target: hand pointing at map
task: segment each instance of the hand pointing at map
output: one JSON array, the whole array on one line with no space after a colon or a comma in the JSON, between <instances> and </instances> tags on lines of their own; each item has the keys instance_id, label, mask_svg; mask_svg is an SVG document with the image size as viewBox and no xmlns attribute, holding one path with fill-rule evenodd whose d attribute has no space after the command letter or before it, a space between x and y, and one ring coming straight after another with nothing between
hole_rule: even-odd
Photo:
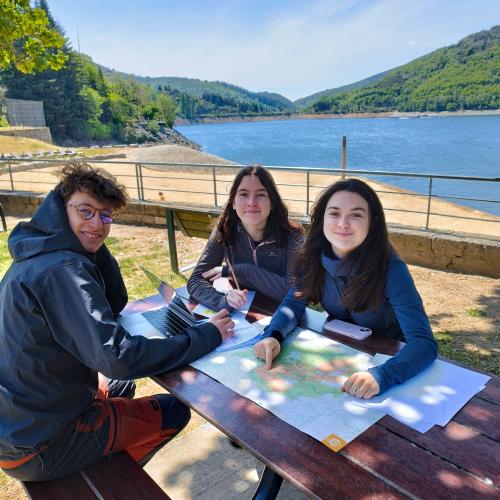
<instances>
[{"instance_id":1,"label":"hand pointing at map","mask_svg":"<svg viewBox=\"0 0 500 500\"><path fill-rule=\"evenodd\" d=\"M279 355L281 348L280 343L273 337L263 339L254 345L254 351L257 357L265 361L265 366L268 370L272 368L272 361Z\"/></svg>"}]
</instances>

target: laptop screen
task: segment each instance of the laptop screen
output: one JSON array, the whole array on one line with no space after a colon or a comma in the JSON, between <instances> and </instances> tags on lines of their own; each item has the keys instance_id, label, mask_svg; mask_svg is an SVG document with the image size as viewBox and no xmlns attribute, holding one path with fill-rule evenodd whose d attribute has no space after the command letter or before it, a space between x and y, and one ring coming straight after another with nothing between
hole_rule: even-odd
<instances>
[{"instance_id":1,"label":"laptop screen","mask_svg":"<svg viewBox=\"0 0 500 500\"><path fill-rule=\"evenodd\" d=\"M176 292L174 288L164 281L158 276L141 265L141 268L149 280L157 289L165 301L171 308L173 313L179 316L190 325L194 324L196 320L192 313L186 306L180 297L176 296Z\"/></svg>"}]
</instances>

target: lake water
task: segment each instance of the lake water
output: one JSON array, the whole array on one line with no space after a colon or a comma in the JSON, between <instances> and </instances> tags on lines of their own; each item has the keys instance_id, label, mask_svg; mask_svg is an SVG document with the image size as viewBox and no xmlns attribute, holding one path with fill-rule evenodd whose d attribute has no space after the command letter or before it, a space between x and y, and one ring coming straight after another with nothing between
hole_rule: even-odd
<instances>
[{"instance_id":1,"label":"lake water","mask_svg":"<svg viewBox=\"0 0 500 500\"><path fill-rule=\"evenodd\" d=\"M206 124L189 125L176 127L182 134L202 146L203 151L243 164L340 168L342 135L347 136L347 168L374 171L453 175L495 178L500 178L500 116L484 116L436 117L403 119L396 118L318 119ZM486 183L474 181L464 181L434 180L433 192L438 195L471 197L486 200L500 200L500 183ZM419 192L426 193L429 180L375 177L375 179ZM459 201L469 206L500 215L500 204Z\"/></svg>"}]
</instances>

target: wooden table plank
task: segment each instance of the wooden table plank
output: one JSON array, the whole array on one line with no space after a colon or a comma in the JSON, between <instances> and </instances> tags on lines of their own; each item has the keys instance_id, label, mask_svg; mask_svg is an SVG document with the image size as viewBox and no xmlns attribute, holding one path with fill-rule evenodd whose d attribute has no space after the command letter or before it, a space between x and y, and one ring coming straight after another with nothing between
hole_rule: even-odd
<instances>
[{"instance_id":1,"label":"wooden table plank","mask_svg":"<svg viewBox=\"0 0 500 500\"><path fill-rule=\"evenodd\" d=\"M105 500L120 500L124 499L131 500L165 500L169 498L168 496L160 487L126 452L121 452L113 455L111 459L106 458L99 462L85 469L84 474L86 474L92 484ZM103 473L103 465L105 465L105 473Z\"/></svg>"},{"instance_id":2,"label":"wooden table plank","mask_svg":"<svg viewBox=\"0 0 500 500\"><path fill-rule=\"evenodd\" d=\"M492 377L492 379L487 383L485 388L477 396L488 401L493 404L496 404L500 406L500 377Z\"/></svg>"},{"instance_id":3,"label":"wooden table plank","mask_svg":"<svg viewBox=\"0 0 500 500\"><path fill-rule=\"evenodd\" d=\"M375 425L370 428L344 448L341 453L363 464L417 498L450 499L494 498L498 496L498 490L437 456L425 449L418 447L411 441L386 430L383 426Z\"/></svg>"},{"instance_id":4,"label":"wooden table plank","mask_svg":"<svg viewBox=\"0 0 500 500\"><path fill-rule=\"evenodd\" d=\"M49 482L21 482L28 496L33 500L45 500L49 499L68 500L83 500L96 499L95 495L78 472L64 478L53 480Z\"/></svg>"},{"instance_id":5,"label":"wooden table plank","mask_svg":"<svg viewBox=\"0 0 500 500\"><path fill-rule=\"evenodd\" d=\"M485 436L470 428L452 421L445 427L435 426L425 433L421 433L388 416L379 421L379 425L417 445L422 448L460 468L481 480L487 483L491 482L500 488L500 443Z\"/></svg>"},{"instance_id":6,"label":"wooden table plank","mask_svg":"<svg viewBox=\"0 0 500 500\"><path fill-rule=\"evenodd\" d=\"M500 410L499 406L483 399L481 397L475 396L456 414L453 420L478 432L496 441L500 440Z\"/></svg>"}]
</instances>

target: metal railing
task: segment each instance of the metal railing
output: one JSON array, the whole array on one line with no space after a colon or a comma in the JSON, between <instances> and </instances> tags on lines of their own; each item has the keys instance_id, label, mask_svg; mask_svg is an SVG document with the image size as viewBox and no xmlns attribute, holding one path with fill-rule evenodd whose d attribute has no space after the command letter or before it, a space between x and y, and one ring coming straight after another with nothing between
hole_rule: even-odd
<instances>
[{"instance_id":1,"label":"metal railing","mask_svg":"<svg viewBox=\"0 0 500 500\"><path fill-rule=\"evenodd\" d=\"M395 172L330 168L275 166L266 166L273 174L284 200L291 206L291 210L295 215L307 216L317 193L332 182L331 176L341 177L344 171L349 176L361 177L376 184L375 189L380 196L384 196L384 211L417 215L425 218L425 223L416 225L427 229L433 228L431 218L444 218L478 222L490 225L492 231L462 231L487 233L500 237L500 217L492 214L487 210L480 211L465 207L456 203L480 203L484 206L500 207L500 178ZM234 173L242 165L232 164L171 163L153 162L133 162L122 160L88 160L93 164L104 166L128 188L131 198L143 201L172 202L172 198L184 197L178 203L193 206L202 205L220 207L224 204ZM20 161L0 158L0 190L46 192L51 189L57 180L46 168L68 163L68 159L50 160L29 159ZM436 193L435 188L436 181L479 183L483 186L490 186L497 195L492 198L467 195L445 195ZM418 192L389 185L380 185L380 179L401 178L424 182L426 187ZM391 207L390 196L395 197L406 197L413 202L407 207ZM196 194L196 202L186 203L187 194L192 198ZM317 182L329 176L327 182ZM166 199L164 193L169 193L170 198ZM152 196L153 192L158 194L160 198ZM437 206L437 200L444 202ZM37 189L43 185L47 189Z\"/></svg>"}]
</instances>

